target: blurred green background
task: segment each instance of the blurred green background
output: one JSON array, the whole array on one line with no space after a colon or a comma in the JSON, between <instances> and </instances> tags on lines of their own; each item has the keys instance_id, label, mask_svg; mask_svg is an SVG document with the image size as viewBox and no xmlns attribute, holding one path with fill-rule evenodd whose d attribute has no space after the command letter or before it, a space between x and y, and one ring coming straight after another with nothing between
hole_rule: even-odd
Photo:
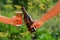
<instances>
[{"instance_id":1,"label":"blurred green background","mask_svg":"<svg viewBox=\"0 0 60 40\"><path fill-rule=\"evenodd\" d=\"M15 26L2 23L0 23L0 40L60 40L60 14L58 14L58 15L47 21L41 28L37 29L35 33L30 34L27 29L24 23L24 21L22 25L23 26L17 27L15 27ZM40 18L49 10L56 4L58 0L0 0L0 15L2 15L8 17L13 17L11 16L15 15L15 11L21 11L21 10L20 7L21 9L20 5L24 5L24 6L29 14L33 19L34 20L38 20ZM33 34L35 34L35 37L33 37Z\"/></svg>"}]
</instances>

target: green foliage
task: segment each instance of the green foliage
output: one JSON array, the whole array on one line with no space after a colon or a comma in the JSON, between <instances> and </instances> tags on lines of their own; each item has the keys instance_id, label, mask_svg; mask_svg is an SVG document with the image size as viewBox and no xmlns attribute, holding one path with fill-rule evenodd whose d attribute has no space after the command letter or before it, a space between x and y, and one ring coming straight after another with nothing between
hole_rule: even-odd
<instances>
[{"instance_id":1,"label":"green foliage","mask_svg":"<svg viewBox=\"0 0 60 40\"><path fill-rule=\"evenodd\" d=\"M33 33L29 33L27 29L25 23L24 25L24 21L22 25L23 26L17 27L15 26L2 23L0 23L0 40L60 40L60 15L58 15L52 19L48 21L40 28L36 30L37 31ZM15 11L20 11L21 10L20 7L21 9L20 5L23 4L24 6L27 10L27 11L31 17L35 20L37 20L41 17L51 8L55 5L58 0L26 0L28 1L24 0L0 0L0 14L4 16L10 17L14 15L15 15ZM15 8L17 9L14 9ZM33 36L33 34L34 34L34 35Z\"/></svg>"}]
</instances>

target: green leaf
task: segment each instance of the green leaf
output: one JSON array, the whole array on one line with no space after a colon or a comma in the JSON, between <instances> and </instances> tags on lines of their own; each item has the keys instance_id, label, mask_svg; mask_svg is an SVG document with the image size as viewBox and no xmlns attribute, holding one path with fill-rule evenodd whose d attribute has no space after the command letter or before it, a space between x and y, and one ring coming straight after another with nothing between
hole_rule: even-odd
<instances>
[{"instance_id":1,"label":"green leaf","mask_svg":"<svg viewBox=\"0 0 60 40\"><path fill-rule=\"evenodd\" d=\"M45 3L47 1L45 0L41 0L42 3Z\"/></svg>"}]
</instances>

